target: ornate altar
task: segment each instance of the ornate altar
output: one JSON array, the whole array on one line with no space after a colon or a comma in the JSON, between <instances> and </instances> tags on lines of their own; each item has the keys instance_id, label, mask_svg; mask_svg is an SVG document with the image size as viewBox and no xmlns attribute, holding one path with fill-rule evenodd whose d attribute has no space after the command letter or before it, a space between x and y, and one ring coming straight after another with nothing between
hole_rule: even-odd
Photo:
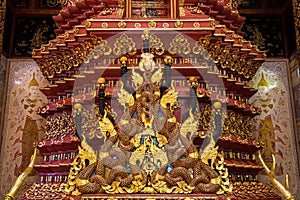
<instances>
[{"instance_id":1,"label":"ornate altar","mask_svg":"<svg viewBox=\"0 0 300 200\"><path fill-rule=\"evenodd\" d=\"M238 14L232 1L203 0L175 1L142 1L68 0L59 15L53 17L59 27L56 31L57 37L33 52L33 57L51 84L41 90L48 96L48 104L38 110L48 120L45 129L45 139L36 144L44 160L34 166L41 178L39 183L34 184L22 198L27 199L55 197L59 199L104 199L109 198L124 199L184 199L280 199L273 187L257 180L257 174L264 168L256 159L257 152L264 147L263 143L253 139L251 118L260 113L260 109L249 104L248 100L256 90L247 85L265 58L264 53L244 39L240 28L245 19Z\"/></svg>"}]
</instances>

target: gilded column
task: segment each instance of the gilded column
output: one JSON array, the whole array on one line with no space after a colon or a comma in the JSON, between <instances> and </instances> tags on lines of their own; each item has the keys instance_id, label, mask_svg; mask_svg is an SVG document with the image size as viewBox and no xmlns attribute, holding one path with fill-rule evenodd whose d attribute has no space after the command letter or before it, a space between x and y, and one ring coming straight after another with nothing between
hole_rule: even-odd
<instances>
[{"instance_id":1,"label":"gilded column","mask_svg":"<svg viewBox=\"0 0 300 200\"><path fill-rule=\"evenodd\" d=\"M6 0L0 0L0 10L1 8L0 13L0 57L2 53L2 51L3 38L4 28L5 21L6 7Z\"/></svg>"}]
</instances>

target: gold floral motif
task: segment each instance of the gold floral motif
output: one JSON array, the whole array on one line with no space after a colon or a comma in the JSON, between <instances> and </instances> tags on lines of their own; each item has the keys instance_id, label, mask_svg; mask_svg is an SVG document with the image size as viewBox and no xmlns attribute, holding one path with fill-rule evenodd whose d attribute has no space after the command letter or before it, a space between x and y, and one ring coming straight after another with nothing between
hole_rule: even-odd
<instances>
[{"instance_id":1,"label":"gold floral motif","mask_svg":"<svg viewBox=\"0 0 300 200\"><path fill-rule=\"evenodd\" d=\"M200 27L200 23L198 22L194 22L193 26L196 28L199 28Z\"/></svg>"},{"instance_id":2,"label":"gold floral motif","mask_svg":"<svg viewBox=\"0 0 300 200\"><path fill-rule=\"evenodd\" d=\"M68 5L70 6L74 6L74 5L76 1L74 0L47 0L46 2L47 6L51 7L55 7L59 5L64 6Z\"/></svg>"},{"instance_id":3,"label":"gold floral motif","mask_svg":"<svg viewBox=\"0 0 300 200\"><path fill-rule=\"evenodd\" d=\"M103 186L101 187L107 192L105 193L112 194L118 194L127 193L131 194L132 193L136 193L143 190L144 189L146 185L144 181L143 180L144 177L140 174L136 175L135 175L131 185L130 188L125 187L121 187L119 186L120 182L114 181L111 185Z\"/></svg>"},{"instance_id":4,"label":"gold floral motif","mask_svg":"<svg viewBox=\"0 0 300 200\"><path fill-rule=\"evenodd\" d=\"M54 56L50 58L48 58L43 61L38 62L38 66L39 65L44 76L48 78L52 78L57 74L64 72L73 68L74 67L76 67L83 62L83 61L87 56L89 52L93 49L93 44L89 42L80 42L80 44L83 50L82 51L79 47L75 48L70 48L69 50L61 51L61 54L57 56Z\"/></svg>"},{"instance_id":5,"label":"gold floral motif","mask_svg":"<svg viewBox=\"0 0 300 200\"><path fill-rule=\"evenodd\" d=\"M263 36L259 29L258 25L252 24L248 24L250 25L246 25L247 33L249 33L253 35L251 36L250 36L249 40L254 44L263 49L267 48L266 47L266 40Z\"/></svg>"},{"instance_id":6,"label":"gold floral motif","mask_svg":"<svg viewBox=\"0 0 300 200\"><path fill-rule=\"evenodd\" d=\"M190 44L188 40L184 35L180 34L178 34L172 41L170 44L169 50L168 48L169 53L174 54L182 54L186 55L190 53L191 51Z\"/></svg>"},{"instance_id":7,"label":"gold floral motif","mask_svg":"<svg viewBox=\"0 0 300 200\"><path fill-rule=\"evenodd\" d=\"M193 6L189 7L188 8L188 9L191 13L196 14L203 14L203 12L198 6L192 7Z\"/></svg>"},{"instance_id":8,"label":"gold floral motif","mask_svg":"<svg viewBox=\"0 0 300 200\"><path fill-rule=\"evenodd\" d=\"M127 35L123 33L119 38L118 37L114 43L113 53L118 56L123 55L129 54L130 55L135 55L136 53L136 45L132 38L131 38Z\"/></svg>"},{"instance_id":9,"label":"gold floral motif","mask_svg":"<svg viewBox=\"0 0 300 200\"><path fill-rule=\"evenodd\" d=\"M135 22L134 27L138 29L139 28L141 28L141 24L140 23L136 23Z\"/></svg>"},{"instance_id":10,"label":"gold floral motif","mask_svg":"<svg viewBox=\"0 0 300 200\"><path fill-rule=\"evenodd\" d=\"M186 194L187 194L191 193L194 188L194 187L188 185L186 182L182 181L178 182L177 185L178 186L174 186L170 188L169 189L166 182L158 179L158 180L154 181L156 182L151 186L156 190L154 191L158 191L158 193L165 193L172 194L170 193L177 194L181 193Z\"/></svg>"},{"instance_id":11,"label":"gold floral motif","mask_svg":"<svg viewBox=\"0 0 300 200\"><path fill-rule=\"evenodd\" d=\"M118 23L118 27L121 28L126 28L126 22L125 21L121 21L119 22Z\"/></svg>"},{"instance_id":12,"label":"gold floral motif","mask_svg":"<svg viewBox=\"0 0 300 200\"><path fill-rule=\"evenodd\" d=\"M175 27L178 28L182 28L183 26L183 22L181 21L176 21L175 23Z\"/></svg>"},{"instance_id":13,"label":"gold floral motif","mask_svg":"<svg viewBox=\"0 0 300 200\"><path fill-rule=\"evenodd\" d=\"M155 21L151 21L148 23L148 27L151 28L156 28L156 22Z\"/></svg>"},{"instance_id":14,"label":"gold floral motif","mask_svg":"<svg viewBox=\"0 0 300 200\"><path fill-rule=\"evenodd\" d=\"M151 33L149 36L150 44L150 49L151 53L158 55L162 55L164 52L163 43L160 38L156 36L157 35Z\"/></svg>"},{"instance_id":15,"label":"gold floral motif","mask_svg":"<svg viewBox=\"0 0 300 200\"><path fill-rule=\"evenodd\" d=\"M102 29L103 28L108 28L108 23L104 22L101 24Z\"/></svg>"}]
</instances>

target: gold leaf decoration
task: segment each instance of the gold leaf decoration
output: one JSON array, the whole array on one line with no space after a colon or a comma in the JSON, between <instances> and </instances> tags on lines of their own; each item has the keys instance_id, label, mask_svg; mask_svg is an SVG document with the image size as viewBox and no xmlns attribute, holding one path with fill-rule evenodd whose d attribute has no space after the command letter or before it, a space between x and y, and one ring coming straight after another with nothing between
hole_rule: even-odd
<instances>
[{"instance_id":1,"label":"gold leaf decoration","mask_svg":"<svg viewBox=\"0 0 300 200\"><path fill-rule=\"evenodd\" d=\"M182 54L186 55L190 53L191 51L190 44L188 40L184 35L180 34L178 34L172 41L170 44L169 51L169 53L174 54Z\"/></svg>"},{"instance_id":2,"label":"gold leaf decoration","mask_svg":"<svg viewBox=\"0 0 300 200\"><path fill-rule=\"evenodd\" d=\"M120 92L118 94L118 99L119 103L123 106L124 110L125 111L127 107L133 105L134 101L133 96L127 92L124 88L124 85L122 81L121 80L121 85Z\"/></svg>"},{"instance_id":3,"label":"gold leaf decoration","mask_svg":"<svg viewBox=\"0 0 300 200\"><path fill-rule=\"evenodd\" d=\"M113 53L117 56L128 54L131 55L135 55L136 53L136 45L132 38L131 38L127 35L123 33L119 38L117 38L114 44Z\"/></svg>"},{"instance_id":4,"label":"gold leaf decoration","mask_svg":"<svg viewBox=\"0 0 300 200\"><path fill-rule=\"evenodd\" d=\"M160 38L156 36L157 35L151 33L149 36L150 45L151 53L159 55L162 55L164 52L163 43Z\"/></svg>"},{"instance_id":5,"label":"gold leaf decoration","mask_svg":"<svg viewBox=\"0 0 300 200\"><path fill-rule=\"evenodd\" d=\"M76 177L79 173L80 171L86 167L86 161L89 161L90 164L95 163L97 158L96 157L95 153L92 147L87 144L86 139L83 135L83 140L81 143L81 148L80 146L78 147L79 151L77 156L74 159L71 165L70 172L68 177L68 181L66 186L65 191L68 194L75 195L79 195L81 194L76 186Z\"/></svg>"},{"instance_id":6,"label":"gold leaf decoration","mask_svg":"<svg viewBox=\"0 0 300 200\"><path fill-rule=\"evenodd\" d=\"M198 127L198 120L195 120L194 116L192 112L192 109L190 109L189 112L189 116L184 122L181 127L180 131L183 136L187 138L188 133L190 133L190 135L188 139L192 139L192 138L196 133L197 135Z\"/></svg>"},{"instance_id":7,"label":"gold leaf decoration","mask_svg":"<svg viewBox=\"0 0 300 200\"><path fill-rule=\"evenodd\" d=\"M132 72L132 81L135 87L140 87L143 83L144 82L143 78L139 73L135 72L135 70L133 67Z\"/></svg>"},{"instance_id":8,"label":"gold leaf decoration","mask_svg":"<svg viewBox=\"0 0 300 200\"><path fill-rule=\"evenodd\" d=\"M163 74L161 67L159 66L158 70L156 70L156 72L152 75L151 80L152 83L159 83L162 78Z\"/></svg>"}]
</instances>

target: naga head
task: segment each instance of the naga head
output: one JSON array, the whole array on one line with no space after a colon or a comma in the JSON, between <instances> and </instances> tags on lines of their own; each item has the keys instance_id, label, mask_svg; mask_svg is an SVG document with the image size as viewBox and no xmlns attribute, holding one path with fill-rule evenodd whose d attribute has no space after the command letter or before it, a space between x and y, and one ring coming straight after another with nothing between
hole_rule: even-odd
<instances>
[{"instance_id":1,"label":"naga head","mask_svg":"<svg viewBox=\"0 0 300 200\"><path fill-rule=\"evenodd\" d=\"M162 96L161 100L161 104L164 108L169 109L172 111L174 111L174 109L178 107L177 99L178 93L179 92L176 92L173 88L172 86L172 89L167 92L167 93Z\"/></svg>"}]
</instances>

